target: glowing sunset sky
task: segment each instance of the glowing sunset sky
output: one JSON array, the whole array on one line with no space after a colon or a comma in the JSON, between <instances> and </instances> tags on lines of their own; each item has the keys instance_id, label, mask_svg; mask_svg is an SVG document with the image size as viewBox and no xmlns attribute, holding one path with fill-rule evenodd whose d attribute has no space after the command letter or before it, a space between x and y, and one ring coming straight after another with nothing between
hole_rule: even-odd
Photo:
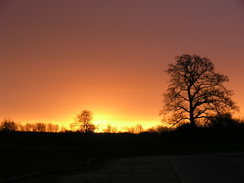
<instances>
[{"instance_id":1,"label":"glowing sunset sky","mask_svg":"<svg viewBox=\"0 0 244 183\"><path fill-rule=\"evenodd\" d=\"M77 114L84 109L90 110L94 113L95 123L102 122L120 126L130 126L139 123L147 127L153 126L160 123L159 111L163 106L161 94L166 91L169 78L164 71L169 63L175 62L174 57L185 53L196 54L210 58L214 64L217 72L229 76L230 82L226 85L228 89L233 89L235 94L233 98L241 108L240 116L244 115L244 87L243 83L244 75L244 0L153 0L147 1L137 0L19 0L0 0L0 120L10 117L18 122L53 122L61 125L70 123Z\"/></svg>"}]
</instances>

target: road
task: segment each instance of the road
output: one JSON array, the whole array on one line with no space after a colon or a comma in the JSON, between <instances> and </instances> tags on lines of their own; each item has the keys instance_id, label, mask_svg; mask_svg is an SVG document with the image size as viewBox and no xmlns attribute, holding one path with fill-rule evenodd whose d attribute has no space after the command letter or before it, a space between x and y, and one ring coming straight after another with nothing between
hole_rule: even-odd
<instances>
[{"instance_id":1,"label":"road","mask_svg":"<svg viewBox=\"0 0 244 183\"><path fill-rule=\"evenodd\" d=\"M42 177L42 179L31 179L27 181L30 182L36 183L43 182L68 183L107 183L111 182L116 183L145 183L150 182L159 183L231 183L244 183L244 153L230 153L228 154L211 154L201 155L179 156L156 156L127 158L111 160L100 168L89 171L73 173L69 175L65 174L57 176Z\"/></svg>"},{"instance_id":2,"label":"road","mask_svg":"<svg viewBox=\"0 0 244 183\"><path fill-rule=\"evenodd\" d=\"M240 183L244 183L244 153L231 153L227 154L216 154L204 155L186 156L170 157L170 161L183 183Z\"/></svg>"},{"instance_id":3,"label":"road","mask_svg":"<svg viewBox=\"0 0 244 183\"><path fill-rule=\"evenodd\" d=\"M138 157L121 159L117 159L110 162L104 167L102 169L98 170L70 176L63 177L62 180L63 183L79 183L83 182L92 183L103 183L107 182L120 183L159 183L163 182L168 183L181 183L179 178L171 164L168 157L164 157Z\"/></svg>"}]
</instances>

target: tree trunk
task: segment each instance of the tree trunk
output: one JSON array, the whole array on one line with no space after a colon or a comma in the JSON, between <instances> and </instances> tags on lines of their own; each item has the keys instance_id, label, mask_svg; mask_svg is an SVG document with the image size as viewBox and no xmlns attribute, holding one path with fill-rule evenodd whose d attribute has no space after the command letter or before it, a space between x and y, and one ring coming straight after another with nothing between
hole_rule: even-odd
<instances>
[{"instance_id":1,"label":"tree trunk","mask_svg":"<svg viewBox=\"0 0 244 183\"><path fill-rule=\"evenodd\" d=\"M191 86L188 87L188 91L189 105L189 109L190 115L189 113L190 117L190 124L193 128L195 125L194 112L193 103L193 99L191 93Z\"/></svg>"},{"instance_id":2,"label":"tree trunk","mask_svg":"<svg viewBox=\"0 0 244 183\"><path fill-rule=\"evenodd\" d=\"M195 119L194 118L193 109L190 109L190 125L193 127L195 127Z\"/></svg>"}]
</instances>

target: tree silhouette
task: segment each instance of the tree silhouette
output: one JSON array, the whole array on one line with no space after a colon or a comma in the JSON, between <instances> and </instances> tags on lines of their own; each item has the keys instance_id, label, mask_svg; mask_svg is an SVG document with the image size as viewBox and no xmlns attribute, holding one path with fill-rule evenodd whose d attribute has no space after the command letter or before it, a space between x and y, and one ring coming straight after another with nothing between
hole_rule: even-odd
<instances>
[{"instance_id":1,"label":"tree silhouette","mask_svg":"<svg viewBox=\"0 0 244 183\"><path fill-rule=\"evenodd\" d=\"M111 133L112 132L112 128L111 124L108 123L106 126L106 128L102 131L105 133Z\"/></svg>"},{"instance_id":2,"label":"tree silhouette","mask_svg":"<svg viewBox=\"0 0 244 183\"><path fill-rule=\"evenodd\" d=\"M143 132L143 126L141 124L137 123L134 129L135 129L135 133L138 134L142 132Z\"/></svg>"},{"instance_id":3,"label":"tree silhouette","mask_svg":"<svg viewBox=\"0 0 244 183\"><path fill-rule=\"evenodd\" d=\"M77 115L76 120L73 124L72 122L70 126L74 127L72 128L77 128L77 132L78 131L85 133L93 133L95 129L95 125L92 123L93 117L93 115L91 111L87 110L83 110L80 114Z\"/></svg>"},{"instance_id":4,"label":"tree silhouette","mask_svg":"<svg viewBox=\"0 0 244 183\"><path fill-rule=\"evenodd\" d=\"M167 91L163 94L164 98L164 106L160 114L168 117L170 123L174 125L181 123L190 122L191 126L195 126L197 122L204 118L207 119L214 115L219 115L238 109L235 104L231 99L233 93L231 90L227 90L223 83L229 81L228 77L224 75L214 72L214 65L211 60L205 57L201 57L197 55L193 55L183 54L183 55L175 57L176 63L167 65L169 66L165 72L170 76L169 85Z\"/></svg>"},{"instance_id":5,"label":"tree silhouette","mask_svg":"<svg viewBox=\"0 0 244 183\"><path fill-rule=\"evenodd\" d=\"M210 124L209 122L208 127L217 128L226 128L230 129L233 128L237 128L239 124L240 121L236 119L234 119L230 113L226 113L216 116L215 117L210 119Z\"/></svg>"},{"instance_id":6,"label":"tree silhouette","mask_svg":"<svg viewBox=\"0 0 244 183\"><path fill-rule=\"evenodd\" d=\"M37 122L39 123L35 123L33 126L33 131L36 132L46 132L46 124L45 123Z\"/></svg>"},{"instance_id":7,"label":"tree silhouette","mask_svg":"<svg viewBox=\"0 0 244 183\"><path fill-rule=\"evenodd\" d=\"M8 131L8 132L12 131L16 131L18 127L16 123L15 124L14 120L9 119L11 118L7 119L5 118L0 125L0 130L3 131Z\"/></svg>"},{"instance_id":8,"label":"tree silhouette","mask_svg":"<svg viewBox=\"0 0 244 183\"><path fill-rule=\"evenodd\" d=\"M46 132L56 132L54 133L58 132L59 126L56 124L55 124L50 123L46 124Z\"/></svg>"}]
</instances>

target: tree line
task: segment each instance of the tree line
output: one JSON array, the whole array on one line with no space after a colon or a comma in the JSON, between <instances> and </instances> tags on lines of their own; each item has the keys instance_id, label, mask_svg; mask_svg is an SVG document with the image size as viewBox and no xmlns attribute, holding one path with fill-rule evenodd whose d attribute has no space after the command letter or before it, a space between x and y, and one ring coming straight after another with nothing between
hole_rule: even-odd
<instances>
[{"instance_id":1,"label":"tree line","mask_svg":"<svg viewBox=\"0 0 244 183\"><path fill-rule=\"evenodd\" d=\"M115 126L112 126L109 122L104 128L104 125L102 124L98 124L96 127L93 123L93 113L90 111L86 109L77 114L77 115L74 122L71 123L70 126L71 131L77 132L88 133L94 133L97 128L97 131L105 133L117 133L126 132L136 134L140 133L144 131L143 127L139 123L134 126L128 127L123 127L123 130L117 130L119 129Z\"/></svg>"},{"instance_id":2,"label":"tree line","mask_svg":"<svg viewBox=\"0 0 244 183\"><path fill-rule=\"evenodd\" d=\"M59 125L50 123L44 123L40 122L34 123L27 123L23 125L24 124L14 122L14 120L10 119L4 119L0 124L0 131L9 132L17 131L30 132L49 132L56 133L60 131L60 129Z\"/></svg>"},{"instance_id":3,"label":"tree line","mask_svg":"<svg viewBox=\"0 0 244 183\"><path fill-rule=\"evenodd\" d=\"M29 123L23 124L15 122L13 119L8 119L4 118L0 124L0 131L7 132L13 132L17 131L24 132L40 132L61 133L69 132L88 133L94 133L96 129L99 133L127 133L138 134L145 131L141 124L139 124L139 123L134 126L128 127L126 126L118 128L119 127L114 126L109 123L105 125L103 124L94 125L94 124L86 126L89 127L93 127L86 130L84 130L80 129L80 125L77 121L70 123L70 127L69 129L63 126L60 127L58 124L48 123L36 122L38 123Z\"/></svg>"},{"instance_id":4,"label":"tree line","mask_svg":"<svg viewBox=\"0 0 244 183\"><path fill-rule=\"evenodd\" d=\"M55 133L62 132L60 133L67 132L77 132L86 133L83 131L78 129L78 127L71 129L67 129L63 126L60 128L59 124L45 123L40 122L36 123L29 123L23 124L14 122L14 120L8 119L4 119L0 124L0 131L11 132L15 131L30 132L48 132ZM167 126L157 125L147 129L144 129L142 125L138 123L134 126L128 127L124 126L119 129L115 126L113 126L109 123L105 125L99 123L96 127L94 124L95 129L99 129L100 134L101 133L129 133L133 134L148 133L156 133L161 134L179 130L180 129L187 128L188 124L184 124L176 126L177 127ZM231 114L230 113L228 114L224 114L210 119L208 123L202 123L197 125L196 128L215 129L223 129L240 128L244 128L244 121L243 119L233 118ZM71 123L70 125L71 127L75 124ZM90 131L89 133L94 133L94 131L92 132Z\"/></svg>"},{"instance_id":5,"label":"tree line","mask_svg":"<svg viewBox=\"0 0 244 183\"><path fill-rule=\"evenodd\" d=\"M176 127L156 126L138 133L133 132L113 133L88 133L68 131L64 133L29 132L28 131L22 132L0 132L0 139L5 139L1 141L0 145L26 145L49 146L63 146L86 147L99 147L105 150L107 146L118 147L118 145L122 148L132 146L137 147L142 146L149 149L153 148L157 151L163 151L163 149L157 149L160 145L173 144L243 144L244 140L244 121L239 119L233 119L230 115L226 115L218 120L212 119L212 122L205 125L198 125L194 128L188 123Z\"/></svg>"}]
</instances>

